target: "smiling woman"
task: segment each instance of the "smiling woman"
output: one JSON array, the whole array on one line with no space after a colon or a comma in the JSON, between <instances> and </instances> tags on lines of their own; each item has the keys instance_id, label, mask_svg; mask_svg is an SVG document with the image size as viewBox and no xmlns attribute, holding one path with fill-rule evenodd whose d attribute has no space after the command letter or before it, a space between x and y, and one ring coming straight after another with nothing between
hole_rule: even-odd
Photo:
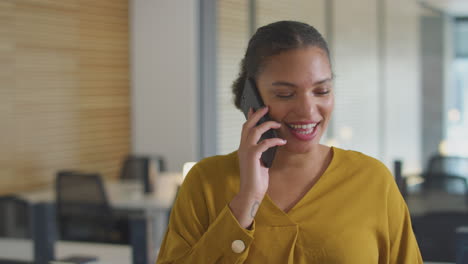
<instances>
[{"instance_id":1,"label":"smiling woman","mask_svg":"<svg viewBox=\"0 0 468 264\"><path fill-rule=\"evenodd\" d=\"M284 124L278 131L280 137L289 141L283 149L293 152L307 153L312 147L317 145L329 122L334 104L334 96L332 92L332 75L327 54L320 48L312 46L292 50L273 56L257 79L259 90L266 105L270 106L269 115L275 120ZM291 65L285 69L284 65Z\"/></svg>"},{"instance_id":2,"label":"smiling woman","mask_svg":"<svg viewBox=\"0 0 468 264\"><path fill-rule=\"evenodd\" d=\"M367 263L423 263L411 226L408 210L391 174L382 163L361 153L328 147L320 144L320 139L327 127L334 107L333 78L327 45L319 32L307 24L291 21L281 21L259 28L250 41L243 61L238 79L234 82L233 89L235 105L240 108L241 97L247 77L254 81L263 101L266 106L256 111L250 111L243 126L238 150L228 155L211 157L198 162L187 175L174 206L168 228L157 263ZM266 167L261 160L262 153L273 147L278 147L271 168ZM278 138L261 139L262 134L272 129L276 130ZM259 124L259 120L268 114L271 120Z\"/></svg>"}]
</instances>

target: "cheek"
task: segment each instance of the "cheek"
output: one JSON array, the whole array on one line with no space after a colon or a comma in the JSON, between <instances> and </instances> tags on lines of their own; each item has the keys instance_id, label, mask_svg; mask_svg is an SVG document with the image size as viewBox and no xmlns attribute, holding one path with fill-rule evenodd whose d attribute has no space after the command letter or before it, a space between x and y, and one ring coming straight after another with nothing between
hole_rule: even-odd
<instances>
[{"instance_id":1,"label":"cheek","mask_svg":"<svg viewBox=\"0 0 468 264\"><path fill-rule=\"evenodd\" d=\"M326 100L323 102L322 107L324 110L325 111L330 114L333 112L334 108L334 96L329 97L327 100Z\"/></svg>"},{"instance_id":2,"label":"cheek","mask_svg":"<svg viewBox=\"0 0 468 264\"><path fill-rule=\"evenodd\" d=\"M283 120L287 113L287 107L286 107L283 105L269 105L269 113L268 113L273 120L280 122Z\"/></svg>"}]
</instances>

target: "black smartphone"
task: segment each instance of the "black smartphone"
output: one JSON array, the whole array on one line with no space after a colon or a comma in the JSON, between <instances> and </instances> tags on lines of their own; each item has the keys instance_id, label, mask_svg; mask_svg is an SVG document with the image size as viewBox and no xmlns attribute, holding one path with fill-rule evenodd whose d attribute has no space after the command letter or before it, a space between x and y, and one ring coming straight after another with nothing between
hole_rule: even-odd
<instances>
[{"instance_id":1,"label":"black smartphone","mask_svg":"<svg viewBox=\"0 0 468 264\"><path fill-rule=\"evenodd\" d=\"M255 81L251 77L246 80L241 98L241 108L247 120L248 117L248 112L251 107L254 112L261 108L265 106L255 83ZM274 159L277 147L276 146L270 148L262 153L261 159L265 167L271 168ZM261 137L260 141L265 139L279 137L274 129L270 129L264 133ZM273 120L267 114L261 118L257 124L257 126L267 121Z\"/></svg>"}]
</instances>

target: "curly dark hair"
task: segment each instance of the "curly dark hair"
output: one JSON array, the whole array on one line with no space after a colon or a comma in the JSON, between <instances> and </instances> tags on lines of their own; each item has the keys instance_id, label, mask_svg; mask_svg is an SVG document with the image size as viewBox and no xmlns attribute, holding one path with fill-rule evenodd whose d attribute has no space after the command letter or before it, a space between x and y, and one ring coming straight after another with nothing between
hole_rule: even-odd
<instances>
[{"instance_id":1,"label":"curly dark hair","mask_svg":"<svg viewBox=\"0 0 468 264\"><path fill-rule=\"evenodd\" d=\"M264 67L267 59L272 56L283 52L308 46L314 46L320 48L325 51L330 61L330 54L327 43L319 32L313 27L305 23L294 21L278 21L259 28L257 30L250 40L245 54L240 65L240 72L237 78L232 85L232 91L234 95L234 104L240 110L240 101L246 79L249 77L255 79Z\"/></svg>"}]
</instances>

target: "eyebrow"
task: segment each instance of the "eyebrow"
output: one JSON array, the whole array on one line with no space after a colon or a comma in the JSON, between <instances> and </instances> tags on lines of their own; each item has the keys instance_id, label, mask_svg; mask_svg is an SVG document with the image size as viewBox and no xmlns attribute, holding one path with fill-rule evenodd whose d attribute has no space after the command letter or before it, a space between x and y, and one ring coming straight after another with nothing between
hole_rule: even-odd
<instances>
[{"instance_id":1,"label":"eyebrow","mask_svg":"<svg viewBox=\"0 0 468 264\"><path fill-rule=\"evenodd\" d=\"M295 88L297 88L297 86L296 84L284 81L277 81L272 83L272 86L285 86ZM326 78L326 79L319 81L318 81L312 85L315 86L320 85L325 83L328 82L332 81L332 78Z\"/></svg>"}]
</instances>

